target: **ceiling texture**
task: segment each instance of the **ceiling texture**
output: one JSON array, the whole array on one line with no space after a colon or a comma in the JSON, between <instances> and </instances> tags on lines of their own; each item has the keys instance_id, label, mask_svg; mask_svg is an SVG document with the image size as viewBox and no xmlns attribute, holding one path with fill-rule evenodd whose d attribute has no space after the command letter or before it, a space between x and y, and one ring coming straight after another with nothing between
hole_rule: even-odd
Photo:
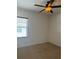
<instances>
[{"instance_id":1,"label":"ceiling texture","mask_svg":"<svg viewBox=\"0 0 79 59\"><path fill-rule=\"evenodd\" d=\"M35 6L34 5L34 4L45 5L47 2L48 1L50 0L17 0L17 7L19 8L26 9L34 11L38 11L38 12L44 8ZM55 0L53 4L54 5L61 5L61 0ZM61 8L53 8L54 13L55 12L60 11Z\"/></svg>"}]
</instances>

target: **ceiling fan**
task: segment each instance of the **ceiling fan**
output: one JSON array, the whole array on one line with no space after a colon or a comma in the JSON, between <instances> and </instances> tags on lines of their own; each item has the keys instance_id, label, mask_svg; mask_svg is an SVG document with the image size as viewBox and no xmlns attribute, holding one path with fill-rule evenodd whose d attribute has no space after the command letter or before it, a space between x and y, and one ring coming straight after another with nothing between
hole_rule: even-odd
<instances>
[{"instance_id":1,"label":"ceiling fan","mask_svg":"<svg viewBox=\"0 0 79 59\"><path fill-rule=\"evenodd\" d=\"M50 0L49 2L48 0L45 6L36 4L33 6L44 7L44 9L40 11L40 12L44 11L48 13L53 13L52 7L53 8L60 8L61 6L62 5L58 5L52 6L52 5L54 2L54 0Z\"/></svg>"}]
</instances>

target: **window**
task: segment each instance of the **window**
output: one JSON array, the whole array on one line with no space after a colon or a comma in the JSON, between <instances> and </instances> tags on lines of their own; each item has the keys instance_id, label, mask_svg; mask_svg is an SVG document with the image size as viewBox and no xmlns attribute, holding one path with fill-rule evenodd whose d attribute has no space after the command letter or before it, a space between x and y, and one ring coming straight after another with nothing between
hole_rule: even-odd
<instances>
[{"instance_id":1,"label":"window","mask_svg":"<svg viewBox=\"0 0 79 59\"><path fill-rule=\"evenodd\" d=\"M18 15L17 20L17 37L27 37L27 29L28 25L27 22L28 24L28 19L24 17L19 17Z\"/></svg>"}]
</instances>

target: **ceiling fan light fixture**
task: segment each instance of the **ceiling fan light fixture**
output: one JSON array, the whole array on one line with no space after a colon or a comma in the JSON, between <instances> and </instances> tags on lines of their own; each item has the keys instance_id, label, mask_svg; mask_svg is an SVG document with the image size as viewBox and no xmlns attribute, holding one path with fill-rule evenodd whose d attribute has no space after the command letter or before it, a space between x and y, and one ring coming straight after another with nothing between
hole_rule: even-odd
<instances>
[{"instance_id":1,"label":"ceiling fan light fixture","mask_svg":"<svg viewBox=\"0 0 79 59\"><path fill-rule=\"evenodd\" d=\"M49 12L53 9L50 7L46 7L45 10L45 12Z\"/></svg>"}]
</instances>

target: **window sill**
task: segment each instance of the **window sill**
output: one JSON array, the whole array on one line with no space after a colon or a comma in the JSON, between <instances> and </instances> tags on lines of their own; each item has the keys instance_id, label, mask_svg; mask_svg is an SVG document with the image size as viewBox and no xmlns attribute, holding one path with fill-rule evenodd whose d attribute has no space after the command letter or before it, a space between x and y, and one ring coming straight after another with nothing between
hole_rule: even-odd
<instances>
[{"instance_id":1,"label":"window sill","mask_svg":"<svg viewBox=\"0 0 79 59\"><path fill-rule=\"evenodd\" d=\"M17 37L17 39L22 38L29 38L27 37Z\"/></svg>"}]
</instances>

